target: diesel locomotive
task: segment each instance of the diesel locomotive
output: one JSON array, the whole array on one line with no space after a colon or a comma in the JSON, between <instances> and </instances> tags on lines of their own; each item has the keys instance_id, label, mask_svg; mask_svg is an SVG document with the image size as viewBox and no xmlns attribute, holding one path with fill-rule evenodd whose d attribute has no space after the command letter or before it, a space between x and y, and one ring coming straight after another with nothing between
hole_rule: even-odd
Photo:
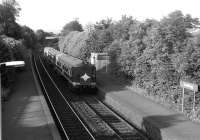
<instances>
[{"instance_id":1,"label":"diesel locomotive","mask_svg":"<svg viewBox=\"0 0 200 140\"><path fill-rule=\"evenodd\" d=\"M60 74L66 78L72 87L72 88L76 89L77 88L91 88L95 90L96 88L96 70L95 66L82 60L63 53L54 49L54 48L49 47L45 47L44 50L44 55L50 63L54 65L54 67L58 70Z\"/></svg>"}]
</instances>

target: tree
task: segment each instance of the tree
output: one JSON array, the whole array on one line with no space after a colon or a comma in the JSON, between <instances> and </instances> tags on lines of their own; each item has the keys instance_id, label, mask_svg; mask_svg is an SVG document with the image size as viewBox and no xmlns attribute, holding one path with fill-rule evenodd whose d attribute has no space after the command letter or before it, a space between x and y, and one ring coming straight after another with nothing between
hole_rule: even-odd
<instances>
[{"instance_id":1,"label":"tree","mask_svg":"<svg viewBox=\"0 0 200 140\"><path fill-rule=\"evenodd\" d=\"M0 51L0 57L1 55L0 59L0 63L3 62L9 61L12 60L11 48L12 49L10 46L9 48L8 45L6 45L2 38L4 37L0 36L0 48L1 46Z\"/></svg>"},{"instance_id":2,"label":"tree","mask_svg":"<svg viewBox=\"0 0 200 140\"><path fill-rule=\"evenodd\" d=\"M90 57L90 53L93 52L100 52L107 51L108 46L112 43L113 40L112 35L112 34L109 28L108 28L104 30L101 30L97 29L90 32L89 35L88 39L86 41L86 45L87 47L83 50L82 54L86 57Z\"/></svg>"},{"instance_id":3,"label":"tree","mask_svg":"<svg viewBox=\"0 0 200 140\"><path fill-rule=\"evenodd\" d=\"M33 30L26 26L22 26L21 29L21 30L23 41L26 47L29 48L34 49L35 45L36 45L37 39L35 34Z\"/></svg>"},{"instance_id":4,"label":"tree","mask_svg":"<svg viewBox=\"0 0 200 140\"><path fill-rule=\"evenodd\" d=\"M88 23L90 24L86 24L84 30L87 32L92 32L94 29L94 24Z\"/></svg>"},{"instance_id":5,"label":"tree","mask_svg":"<svg viewBox=\"0 0 200 140\"><path fill-rule=\"evenodd\" d=\"M74 20L66 24L63 28L61 32L62 36L66 36L69 32L74 31L81 31L79 32L83 31L82 25L77 21L79 20Z\"/></svg>"},{"instance_id":6,"label":"tree","mask_svg":"<svg viewBox=\"0 0 200 140\"><path fill-rule=\"evenodd\" d=\"M133 20L131 16L129 17L128 18L125 14L124 16L122 16L121 20L115 24L113 26L113 38L118 40L120 39L125 40L129 40L129 30L131 25L135 22L138 22L134 20Z\"/></svg>"},{"instance_id":7,"label":"tree","mask_svg":"<svg viewBox=\"0 0 200 140\"><path fill-rule=\"evenodd\" d=\"M20 16L19 15L20 7L19 9L19 4L14 0L6 0L5 2L4 0L2 4L0 4L0 33L2 34L6 34L8 36L15 37L19 38L20 37L19 26L16 22L16 17Z\"/></svg>"},{"instance_id":8,"label":"tree","mask_svg":"<svg viewBox=\"0 0 200 140\"><path fill-rule=\"evenodd\" d=\"M113 23L112 24L112 19L108 18L109 19L104 20L106 19L101 20L101 21L96 23L94 26L95 29L98 30L104 30L110 27Z\"/></svg>"},{"instance_id":9,"label":"tree","mask_svg":"<svg viewBox=\"0 0 200 140\"><path fill-rule=\"evenodd\" d=\"M90 57L91 52L102 52L107 51L108 46L112 43L113 39L112 32L112 20L110 19L106 19L108 20L102 20L93 25L91 25L89 26L93 28L90 28L88 35L88 38L85 40L86 44L86 48L83 48L81 53L82 57L82 58L87 59Z\"/></svg>"},{"instance_id":10,"label":"tree","mask_svg":"<svg viewBox=\"0 0 200 140\"><path fill-rule=\"evenodd\" d=\"M153 85L151 88L154 93L163 97L167 97L175 96L170 92L173 88L177 88L180 78L188 77L194 77L194 73L191 71L195 71L196 68L192 65L191 60L191 55L194 49L194 44L191 40L192 35L188 30L195 27L199 24L197 20L187 15L183 15L181 11L176 11L171 13L166 17L161 20L157 27L151 30L151 34L147 34L147 38L142 41L146 46L142 54L136 61L136 71L135 75L137 75L139 81L142 79L142 84L146 87ZM197 58L197 55L193 55ZM144 43L146 41L149 43ZM190 69L193 68L193 70Z\"/></svg>"},{"instance_id":11,"label":"tree","mask_svg":"<svg viewBox=\"0 0 200 140\"><path fill-rule=\"evenodd\" d=\"M45 40L46 34L42 29L38 29L40 30L37 30L35 34L38 42L42 44L43 44Z\"/></svg>"}]
</instances>

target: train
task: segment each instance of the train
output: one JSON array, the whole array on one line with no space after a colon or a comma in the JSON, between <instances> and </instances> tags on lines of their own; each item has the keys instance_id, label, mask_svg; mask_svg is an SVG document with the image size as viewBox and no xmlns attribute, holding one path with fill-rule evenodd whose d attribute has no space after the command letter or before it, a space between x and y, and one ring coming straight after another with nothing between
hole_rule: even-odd
<instances>
[{"instance_id":1,"label":"train","mask_svg":"<svg viewBox=\"0 0 200 140\"><path fill-rule=\"evenodd\" d=\"M96 67L93 65L78 58L76 58L70 55L66 54L51 47L45 47L44 50L44 56L56 69L69 83L73 89L80 89L82 88L87 89L93 89L95 92L96 90Z\"/></svg>"}]
</instances>

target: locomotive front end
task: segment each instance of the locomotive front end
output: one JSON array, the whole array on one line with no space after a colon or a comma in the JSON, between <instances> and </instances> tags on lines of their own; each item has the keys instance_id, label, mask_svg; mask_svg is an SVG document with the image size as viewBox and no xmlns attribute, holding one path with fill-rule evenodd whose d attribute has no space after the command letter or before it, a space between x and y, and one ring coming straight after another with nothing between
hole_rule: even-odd
<instances>
[{"instance_id":1,"label":"locomotive front end","mask_svg":"<svg viewBox=\"0 0 200 140\"><path fill-rule=\"evenodd\" d=\"M72 71L73 79L73 84L74 86L78 86L84 88L88 87L93 88L97 87L96 86L96 69L93 65L89 64L84 64L78 67L74 67Z\"/></svg>"}]
</instances>

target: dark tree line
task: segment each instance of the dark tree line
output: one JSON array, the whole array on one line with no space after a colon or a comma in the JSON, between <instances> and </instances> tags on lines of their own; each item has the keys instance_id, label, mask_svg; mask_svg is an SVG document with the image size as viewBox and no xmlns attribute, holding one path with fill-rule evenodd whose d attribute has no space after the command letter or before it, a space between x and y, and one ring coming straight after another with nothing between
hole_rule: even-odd
<instances>
[{"instance_id":1,"label":"dark tree line","mask_svg":"<svg viewBox=\"0 0 200 140\"><path fill-rule=\"evenodd\" d=\"M18 3L14 0L4 0L0 6L0 63L4 62L18 60L23 60L23 55L21 50L25 48L30 49L34 49L32 50L38 49L38 46L41 47L41 45L38 45L43 43L46 35L48 34L42 30L39 30L35 32L30 28L27 26L23 26L19 25L16 21L19 16L20 8ZM9 91L16 76L15 69L11 68L6 68L6 70L3 70L2 75L2 92L3 90L1 97L5 99L7 95L5 91Z\"/></svg>"},{"instance_id":2,"label":"dark tree line","mask_svg":"<svg viewBox=\"0 0 200 140\"><path fill-rule=\"evenodd\" d=\"M174 103L180 103L181 95L179 83L181 79L200 84L200 39L199 34L193 35L192 30L198 29L200 24L198 18L192 18L190 14L185 15L180 11L174 11L159 21L152 19L147 19L143 22L138 21L132 18L133 17L122 16L121 20L117 21L113 21L110 19L102 20L94 25L90 28L89 37L86 41L87 47L83 49L81 55L87 59L89 58L91 52L108 52L111 56L111 65L110 63L111 72L115 75L123 77L126 79L132 80L139 86L146 89L149 94L163 98L161 99L169 100ZM198 100L197 104L200 104Z\"/></svg>"},{"instance_id":3,"label":"dark tree line","mask_svg":"<svg viewBox=\"0 0 200 140\"><path fill-rule=\"evenodd\" d=\"M17 23L16 20L19 16L19 13L21 9L17 1L13 0L4 0L0 6L0 35L5 35L9 37L11 37L17 40L21 39L26 47L29 48L34 49L34 47L36 47L38 43L43 44L46 36L50 35L50 33L46 32L41 29L40 29L35 32L29 27L27 26L22 26Z\"/></svg>"}]
</instances>

